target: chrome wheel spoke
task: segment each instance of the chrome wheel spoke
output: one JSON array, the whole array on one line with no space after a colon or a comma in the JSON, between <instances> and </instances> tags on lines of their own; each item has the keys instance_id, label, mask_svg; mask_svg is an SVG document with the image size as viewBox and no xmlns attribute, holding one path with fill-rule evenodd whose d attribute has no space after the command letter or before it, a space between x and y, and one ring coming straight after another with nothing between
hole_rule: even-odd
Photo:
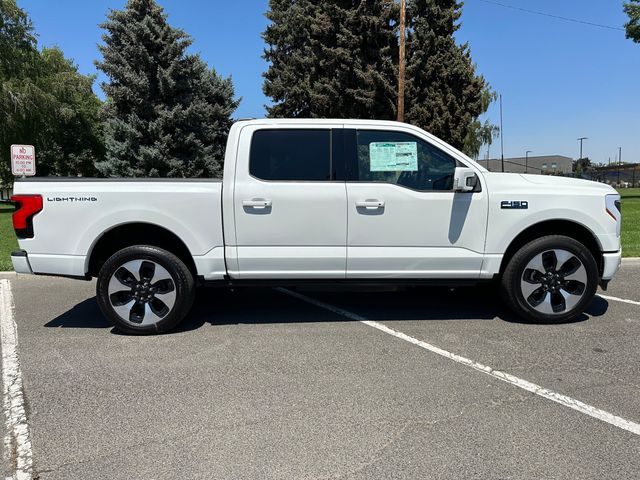
<instances>
[{"instance_id":1,"label":"chrome wheel spoke","mask_svg":"<svg viewBox=\"0 0 640 480\"><path fill-rule=\"evenodd\" d=\"M570 268L571 265L573 265L573 259L575 259L580 266L580 262L575 255L570 252L563 250L557 249L553 251L556 257L557 263L555 268L557 272L562 273L565 268ZM569 265L566 263L569 262Z\"/></svg>"},{"instance_id":2,"label":"chrome wheel spoke","mask_svg":"<svg viewBox=\"0 0 640 480\"><path fill-rule=\"evenodd\" d=\"M142 321L142 325L147 325L154 324L160 321L168 313L168 309L162 316L156 314L148 302L147 304L144 305L144 317Z\"/></svg>"},{"instance_id":3,"label":"chrome wheel spoke","mask_svg":"<svg viewBox=\"0 0 640 480\"><path fill-rule=\"evenodd\" d=\"M175 290L174 290L164 293L156 293L155 296L156 299L162 302L170 308L172 308L175 303L176 298L176 294Z\"/></svg>"},{"instance_id":4,"label":"chrome wheel spoke","mask_svg":"<svg viewBox=\"0 0 640 480\"><path fill-rule=\"evenodd\" d=\"M155 274L153 278L150 280L154 283L157 283L168 280L172 282L173 282L173 280L171 276L167 270L161 266L160 265L156 265Z\"/></svg>"},{"instance_id":5,"label":"chrome wheel spoke","mask_svg":"<svg viewBox=\"0 0 640 480\"><path fill-rule=\"evenodd\" d=\"M584 266L581 263L580 266L569 274L566 274L564 278L568 281L576 281L580 283L587 284L587 272Z\"/></svg>"},{"instance_id":6,"label":"chrome wheel spoke","mask_svg":"<svg viewBox=\"0 0 640 480\"><path fill-rule=\"evenodd\" d=\"M124 266L118 268L110 280L108 288L109 295L113 293L127 289L131 289L139 281L136 277L129 269Z\"/></svg>"},{"instance_id":7,"label":"chrome wheel spoke","mask_svg":"<svg viewBox=\"0 0 640 480\"><path fill-rule=\"evenodd\" d=\"M115 312L122 318L128 320L130 315L130 313L133 307L136 303L135 300L132 300L126 304L118 306L114 306L112 303L112 306Z\"/></svg>"},{"instance_id":8,"label":"chrome wheel spoke","mask_svg":"<svg viewBox=\"0 0 640 480\"><path fill-rule=\"evenodd\" d=\"M148 310L153 313L156 317L161 318L165 317L169 313L170 309L164 301L158 298L154 298L147 304Z\"/></svg>"},{"instance_id":9,"label":"chrome wheel spoke","mask_svg":"<svg viewBox=\"0 0 640 480\"><path fill-rule=\"evenodd\" d=\"M578 304L582 297L582 293L577 295L570 293L564 289L561 289L559 293L563 298L564 310L570 310ZM581 291L584 292L584 289Z\"/></svg>"},{"instance_id":10,"label":"chrome wheel spoke","mask_svg":"<svg viewBox=\"0 0 640 480\"><path fill-rule=\"evenodd\" d=\"M538 254L529 262L525 271L528 270L533 270L537 271L541 273L545 273L546 271L544 265L543 266L542 254Z\"/></svg>"},{"instance_id":11,"label":"chrome wheel spoke","mask_svg":"<svg viewBox=\"0 0 640 480\"><path fill-rule=\"evenodd\" d=\"M530 296L539 290L543 290L540 282L533 283L526 280L521 282L521 290L524 298L528 300Z\"/></svg>"},{"instance_id":12,"label":"chrome wheel spoke","mask_svg":"<svg viewBox=\"0 0 640 480\"><path fill-rule=\"evenodd\" d=\"M552 314L554 313L551 301L551 296L550 292L544 292L544 296L542 301L537 305L534 308L540 312L546 314Z\"/></svg>"}]
</instances>

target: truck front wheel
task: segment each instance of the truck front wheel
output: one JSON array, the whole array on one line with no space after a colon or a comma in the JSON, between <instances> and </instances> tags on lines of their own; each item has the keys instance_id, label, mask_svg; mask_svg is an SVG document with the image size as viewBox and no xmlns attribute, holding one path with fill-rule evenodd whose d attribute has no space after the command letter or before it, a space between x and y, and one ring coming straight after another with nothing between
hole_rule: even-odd
<instances>
[{"instance_id":1,"label":"truck front wheel","mask_svg":"<svg viewBox=\"0 0 640 480\"><path fill-rule=\"evenodd\" d=\"M553 235L533 240L522 247L509 261L502 277L502 295L509 307L519 316L532 321L551 323L557 323L569 321L580 315L592 300L597 290L598 272L596 261L590 251L578 241L565 236Z\"/></svg>"},{"instance_id":2,"label":"truck front wheel","mask_svg":"<svg viewBox=\"0 0 640 480\"><path fill-rule=\"evenodd\" d=\"M133 246L122 249L111 256L104 264L99 272L96 289L97 301L104 315L121 330L136 334L162 333L170 330L179 324L188 313L193 303L195 292L195 288L193 275L182 261L170 252L154 246Z\"/></svg>"}]
</instances>

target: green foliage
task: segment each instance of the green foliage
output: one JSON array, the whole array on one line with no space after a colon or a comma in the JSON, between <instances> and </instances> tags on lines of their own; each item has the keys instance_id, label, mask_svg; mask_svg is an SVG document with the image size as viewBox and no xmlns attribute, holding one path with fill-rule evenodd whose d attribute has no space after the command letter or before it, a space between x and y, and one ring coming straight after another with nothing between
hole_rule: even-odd
<instances>
[{"instance_id":1,"label":"green foliage","mask_svg":"<svg viewBox=\"0 0 640 480\"><path fill-rule=\"evenodd\" d=\"M0 72L4 78L18 77L25 74L22 66L33 59L36 54L36 40L33 30L32 24L26 13L17 6L14 0L0 0Z\"/></svg>"},{"instance_id":2,"label":"green foliage","mask_svg":"<svg viewBox=\"0 0 640 480\"><path fill-rule=\"evenodd\" d=\"M265 74L264 93L273 99L274 105L266 107L270 117L316 117L394 119L396 114L396 84L398 48L395 28L397 8L393 3L383 0L329 0L320 2L313 0L270 0L267 18L272 22L263 34L267 47L263 56L270 64Z\"/></svg>"},{"instance_id":3,"label":"green foliage","mask_svg":"<svg viewBox=\"0 0 640 480\"><path fill-rule=\"evenodd\" d=\"M483 145L491 145L495 139L499 136L500 130L498 126L491 123L486 119L483 123L478 117L472 121L463 145L462 151L471 157L477 159ZM497 94L487 86L482 93L482 113L486 112L492 102L496 101Z\"/></svg>"},{"instance_id":4,"label":"green foliage","mask_svg":"<svg viewBox=\"0 0 640 480\"><path fill-rule=\"evenodd\" d=\"M12 205L0 203L0 271L8 271L13 270L11 258L11 252L18 249L18 243L13 229L12 218L12 214L15 209Z\"/></svg>"},{"instance_id":5,"label":"green foliage","mask_svg":"<svg viewBox=\"0 0 640 480\"><path fill-rule=\"evenodd\" d=\"M586 174L590 173L593 168L591 160L587 157L572 161L572 171L577 174Z\"/></svg>"},{"instance_id":6,"label":"green foliage","mask_svg":"<svg viewBox=\"0 0 640 480\"><path fill-rule=\"evenodd\" d=\"M399 9L396 2L385 0L270 0L267 16L271 23L263 34L267 47L263 56L269 63L263 90L275 103L267 107L269 115L275 117L315 117L395 119L397 102L398 35L397 29ZM479 120L495 97L483 77L476 75L468 45L457 45L453 35L459 27L461 5L453 0L409 0L408 17L406 120L444 139L473 156L477 156L482 145L491 142L497 134L497 126Z\"/></svg>"},{"instance_id":7,"label":"green foliage","mask_svg":"<svg viewBox=\"0 0 640 480\"><path fill-rule=\"evenodd\" d=\"M631 39L635 42L640 43L640 0L630 0L624 4L624 11L629 17L629 22L625 24L626 32L626 36Z\"/></svg>"},{"instance_id":8,"label":"green foliage","mask_svg":"<svg viewBox=\"0 0 640 480\"><path fill-rule=\"evenodd\" d=\"M617 191L621 194L622 208L622 231L621 236L623 256L627 257L631 256L636 257L640 256L640 188L629 188L627 189L620 189Z\"/></svg>"},{"instance_id":9,"label":"green foliage","mask_svg":"<svg viewBox=\"0 0 640 480\"><path fill-rule=\"evenodd\" d=\"M18 8L14 0L0 0L0 159L0 177L5 184L11 182L10 159L10 144L32 144L36 147L37 175L91 175L94 171L94 162L101 157L103 152L101 128L99 118L100 102L91 89L95 77L80 74L72 61L68 60L58 48L48 48L38 51L32 25L26 13Z\"/></svg>"},{"instance_id":10,"label":"green foliage","mask_svg":"<svg viewBox=\"0 0 640 480\"><path fill-rule=\"evenodd\" d=\"M445 140L460 150L467 149L470 154L479 152L482 137L493 138L494 126L480 124L478 118L488 107L494 97L483 77L476 75L468 44L458 45L453 34L459 29L462 4L454 0L411 0L409 4L408 17L409 32L407 42L407 121L420 127Z\"/></svg>"},{"instance_id":11,"label":"green foliage","mask_svg":"<svg viewBox=\"0 0 640 480\"><path fill-rule=\"evenodd\" d=\"M234 89L230 78L222 79L198 56L185 53L192 40L185 32L170 26L162 9L152 0L129 0L124 10L112 10L102 27L106 32L103 36L104 45L99 47L104 59L96 65L107 74L111 81L102 85L107 97L105 112L106 161L97 164L100 172L106 175L168 177L200 177L221 175L227 133L232 122L231 116L240 102L234 99Z\"/></svg>"}]
</instances>

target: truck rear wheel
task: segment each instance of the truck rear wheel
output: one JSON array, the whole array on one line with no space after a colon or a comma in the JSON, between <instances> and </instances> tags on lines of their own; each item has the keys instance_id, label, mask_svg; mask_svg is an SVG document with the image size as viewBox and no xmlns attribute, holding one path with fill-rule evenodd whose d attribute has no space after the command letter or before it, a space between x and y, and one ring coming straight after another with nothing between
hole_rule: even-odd
<instances>
[{"instance_id":1,"label":"truck rear wheel","mask_svg":"<svg viewBox=\"0 0 640 480\"><path fill-rule=\"evenodd\" d=\"M582 313L594 297L597 289L598 277L597 264L590 251L578 241L564 236L554 235L540 238L527 243L510 259L502 278L502 295L509 307L519 316L532 321L550 323L559 323L572 320Z\"/></svg>"},{"instance_id":2,"label":"truck rear wheel","mask_svg":"<svg viewBox=\"0 0 640 480\"><path fill-rule=\"evenodd\" d=\"M154 246L131 246L118 251L107 260L100 270L96 288L97 301L104 315L121 330L136 334L163 333L175 328L188 313L193 303L195 292L195 287L193 275L182 261L170 252Z\"/></svg>"}]
</instances>

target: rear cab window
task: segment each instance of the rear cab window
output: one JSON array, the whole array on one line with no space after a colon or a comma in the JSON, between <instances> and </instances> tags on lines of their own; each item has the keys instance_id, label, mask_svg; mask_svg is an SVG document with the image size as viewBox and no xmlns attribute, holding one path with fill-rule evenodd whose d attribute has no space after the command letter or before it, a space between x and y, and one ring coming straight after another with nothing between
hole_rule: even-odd
<instances>
[{"instance_id":1,"label":"rear cab window","mask_svg":"<svg viewBox=\"0 0 640 480\"><path fill-rule=\"evenodd\" d=\"M269 181L332 181L331 163L332 155L332 129L266 129L255 131L252 136L249 160L249 171L252 176L259 179Z\"/></svg>"}]
</instances>

